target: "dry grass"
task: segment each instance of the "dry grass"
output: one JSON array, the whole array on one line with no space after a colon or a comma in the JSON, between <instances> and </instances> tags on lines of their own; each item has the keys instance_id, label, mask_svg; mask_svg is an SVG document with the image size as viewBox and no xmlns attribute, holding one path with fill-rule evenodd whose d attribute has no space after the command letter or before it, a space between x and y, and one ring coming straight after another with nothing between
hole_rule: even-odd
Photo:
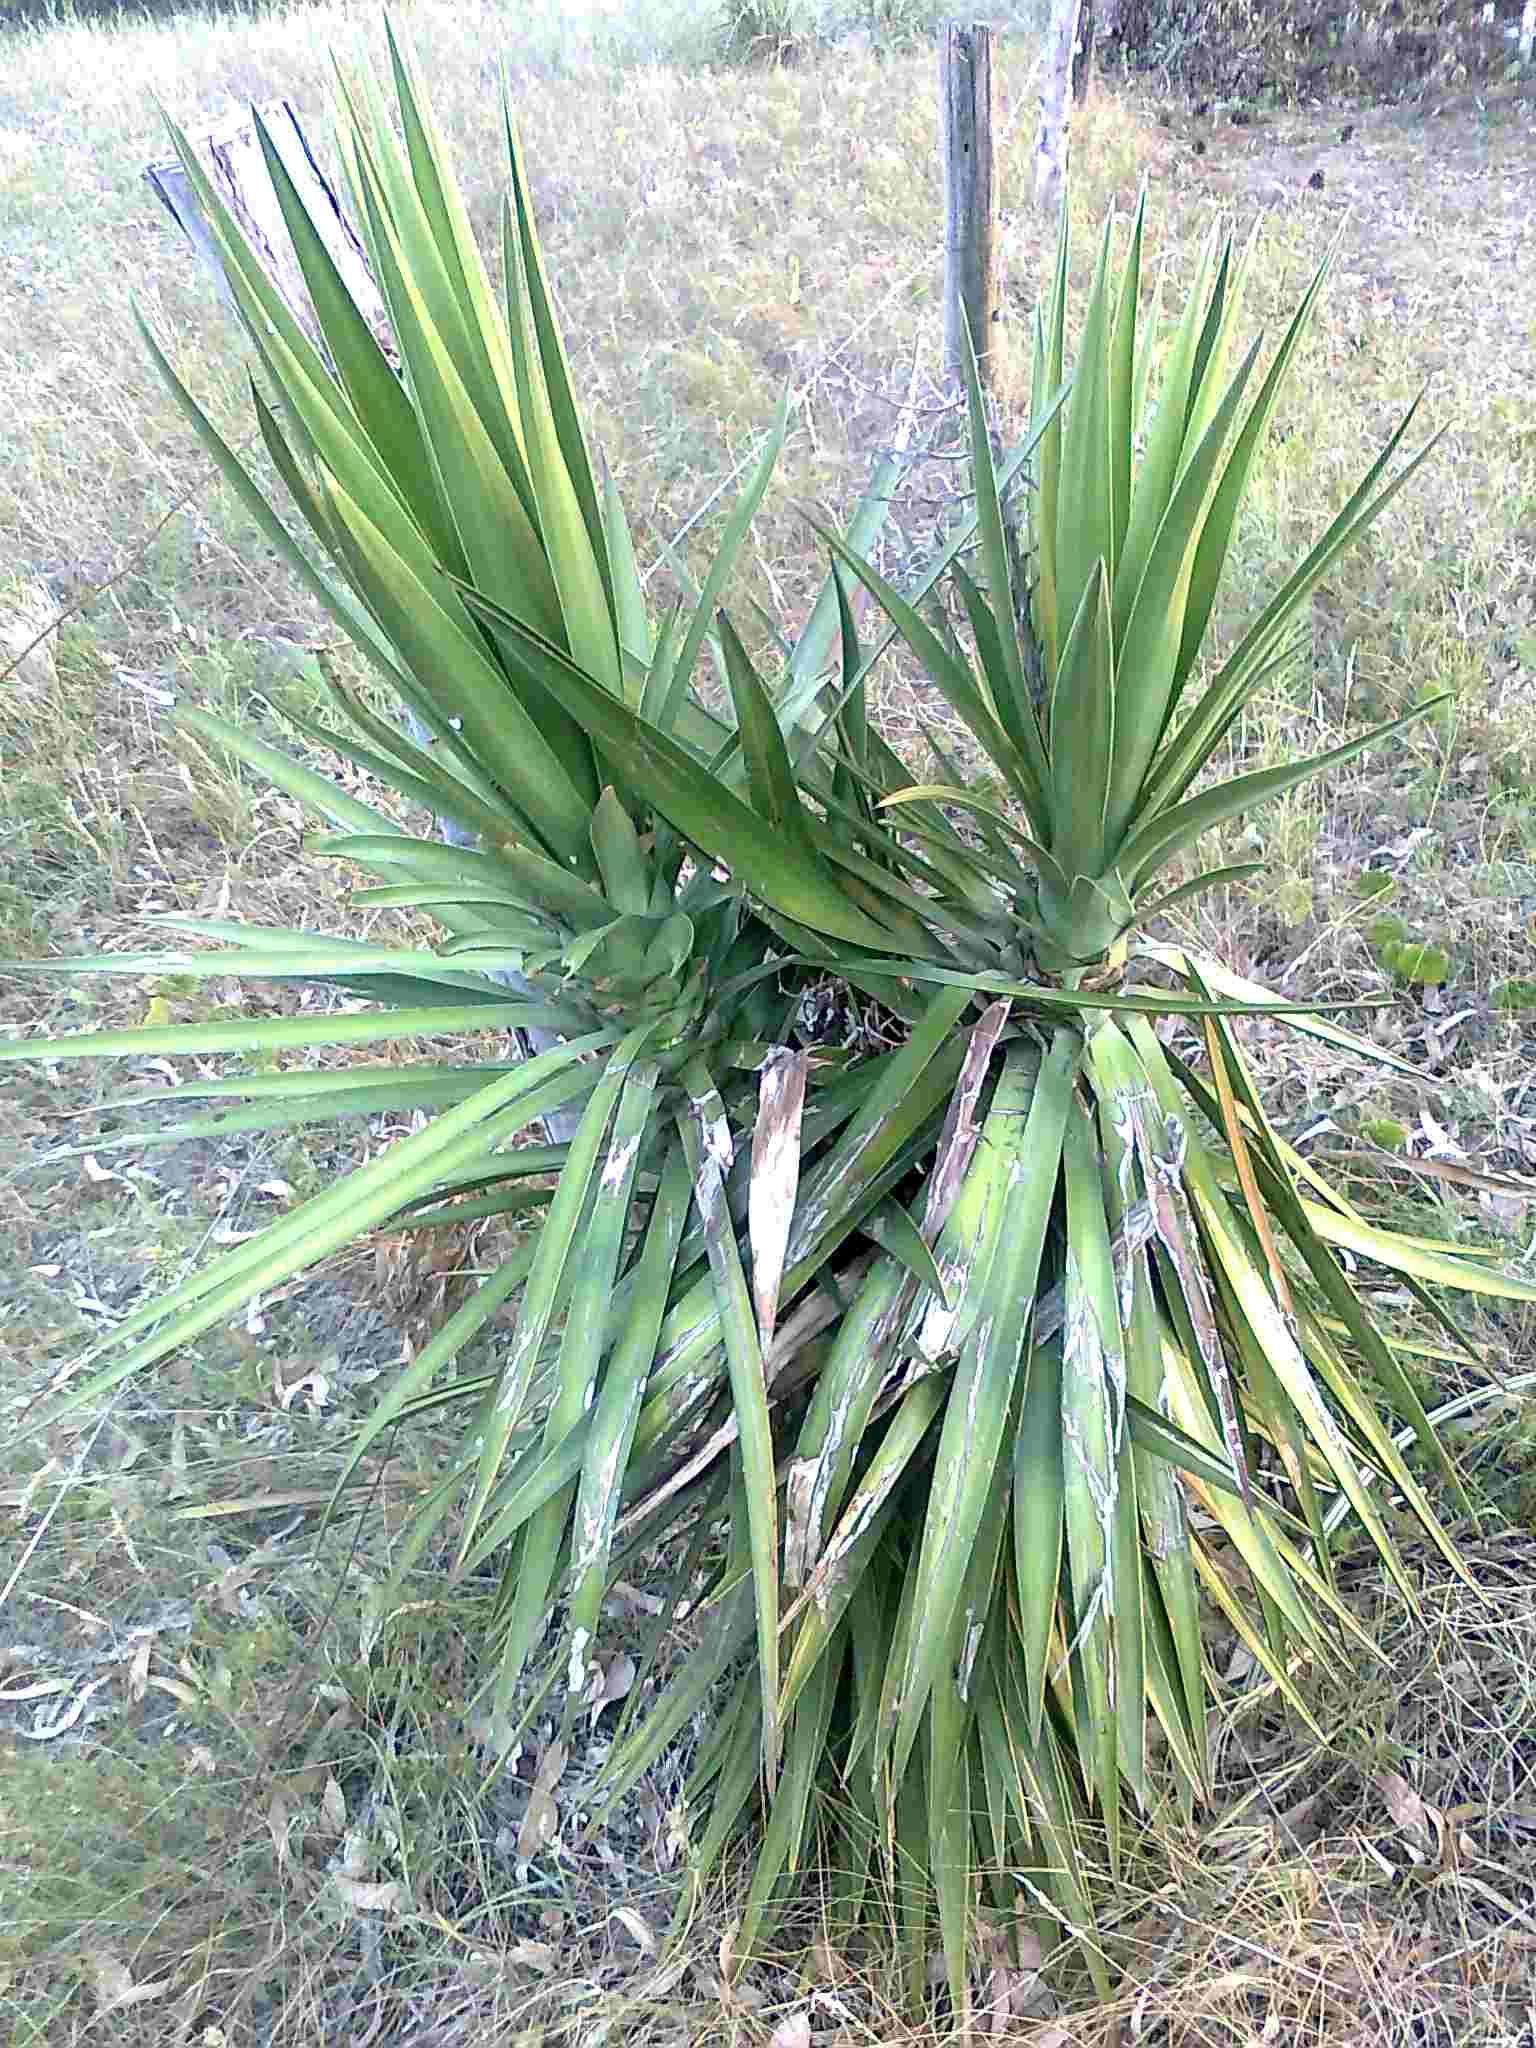
<instances>
[{"instance_id":1,"label":"dry grass","mask_svg":"<svg viewBox=\"0 0 1536 2048\"><path fill-rule=\"evenodd\" d=\"M730 1898L710 1898L672 1960L650 1953L676 1882L675 1782L653 1787L619 1835L517 1871L517 1807L481 1799L463 1700L479 1595L420 1580L421 1607L363 1656L394 1510L431 1438L410 1443L368 1513L320 1540L314 1511L375 1376L483 1246L466 1237L426 1268L372 1245L147 1387L7 1462L0 1629L0 2013L19 2042L642 2041L908 2042L877 1971L819 1942L723 1991L718 1954ZM1277 1112L1427 1231L1500 1233L1511 1256L1530 1245L1523 1202L1424 1179L1407 1158L1528 1175L1536 1162L1531 1019L1494 1003L1502 984L1531 975L1536 886L1536 478L1532 124L1515 101L1425 118L1345 109L1230 126L1105 91L1080 122L1074 199L1084 228L1146 178L1173 287L1219 208L1263 223L1252 311L1272 327L1335 232L1343 238L1322 319L1248 514L1225 631L1300 550L1421 384L1444 442L1427 471L1317 599L1312 663L1256 707L1234 744L1257 764L1446 688L1454 702L1406 743L1231 835L1273 864L1271 885L1212 907L1202 939L1292 993L1362 993L1391 984L1370 924L1385 911L1449 955L1442 985L1406 989L1382 1037L1423 1064L1432 1086L1321 1064L1277 1030L1253 1033ZM311 698L319 624L203 465L131 338L133 292L216 419L246 439L239 350L139 173L161 150L152 94L194 127L244 99L290 98L318 129L327 53L377 50L374 12L339 4L218 22L53 31L2 46L0 228L12 290L0 343L0 625L14 651L61 609L66 623L0 686L0 948L25 954L119 945L136 912L173 906L341 925L341 884L303 859L296 810L166 727L177 696L256 717ZM652 563L759 435L786 383L798 397L789 447L736 602L797 624L820 577L799 507L856 497L910 382L938 367L939 205L930 54L857 47L750 74L703 69L705 8L599 10L573 30L558 11L421 0L406 10L484 224L496 200L495 60L506 55L581 389ZM1367 1583L1357 1591L1386 1661L1355 1685L1313 1675L1323 1742L1282 1721L1234 1666L1219 1798L1196 1832L1155 1815L1117 1937L1127 1984L1116 2007L1087 2011L1068 1951L1042 1982L1009 1978L1008 2038L1077 2043L1530 2043L1536 1671L1536 1441L1528 1398L1479 1406L1457 1430L1478 1498L1514 1532L1472 1553L1489 1605L1424 1568L1427 1631ZM45 1370L203 1247L336 1173L384 1130L80 1163L51 1157L58 1137L92 1133L105 1082L39 1072L5 1082L0 1401L14 1414ZM1001 66L1007 313L1020 343L1050 234L1027 206L1029 41L1010 37ZM54 988L8 979L10 1023L131 1022L154 1000L188 1018L238 992L176 985ZM912 470L884 547L897 572L923 554L954 490L954 465L931 459ZM1510 1317L1478 1326L1485 1367L1425 1359L1425 1396L1442 1400L1532 1363L1531 1329ZM404 1911L351 1905L335 1879L408 1886ZM886 683L893 729L916 737L912 679ZM687 536L696 563L710 547L718 505Z\"/></svg>"}]
</instances>

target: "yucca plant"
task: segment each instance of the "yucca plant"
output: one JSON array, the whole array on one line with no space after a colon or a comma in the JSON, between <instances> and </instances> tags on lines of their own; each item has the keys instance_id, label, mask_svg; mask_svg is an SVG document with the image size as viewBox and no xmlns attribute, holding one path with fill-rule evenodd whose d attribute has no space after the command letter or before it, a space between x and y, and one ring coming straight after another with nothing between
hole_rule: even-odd
<instances>
[{"instance_id":1,"label":"yucca plant","mask_svg":"<svg viewBox=\"0 0 1536 2048\"><path fill-rule=\"evenodd\" d=\"M934 740L944 780L916 785L867 727L858 685L869 667L844 603L844 717L832 792L760 791L807 840L836 822L923 919L947 958L831 955L862 987L926 988L967 1049L939 1146L904 1190L905 1218L837 1325L802 1416L786 1415L777 1469L784 1500L782 1679L770 1732L760 1671L750 1668L700 1765L708 1818L696 1860L706 1870L761 1792L764 1748L783 1746L738 1946L750 1950L799 1867L816 1864L846 1915L898 1913L915 1997L925 1989L932 1901L956 2008L965 2008L978 1911L1038 1910L1080 1932L1092 1927L1097 1844L1118 1868L1125 1797L1145 1810L1167 1780L1191 1810L1206 1780L1210 1684L1202 1617L1219 1614L1303 1720L1296 1661L1369 1651L1335 1580L1332 1532L1342 1505L1412 1600L1381 1493L1393 1492L1456 1571L1461 1562L1382 1409L1396 1410L1440 1482L1461 1496L1407 1372L1352 1274L1359 1260L1385 1269L1456 1336L1438 1289L1535 1299L1530 1283L1368 1221L1274 1130L1232 1026L1234 1015L1274 1011L1355 1058L1385 1058L1368 1042L1142 930L1166 906L1253 872L1225 866L1175 882L1166 871L1234 817L1404 729L1428 704L1310 760L1208 780L1245 703L1294 656L1294 622L1319 579L1410 479L1428 448L1391 470L1411 412L1335 519L1210 676L1200 662L1247 482L1327 271L1316 274L1255 393L1258 343L1233 362L1246 259L1213 237L1167 348L1141 316L1142 211L1117 276L1107 226L1064 408L1068 241L1037 331L1028 590L1015 589L980 389L969 379L982 583L957 560L950 571L969 649L833 533L826 543L883 607L986 767L967 785L953 741ZM748 1653L754 1624L745 1529L720 1580L721 1625L654 1718L615 1755L618 1793ZM616 750L624 741L610 704L570 663L545 655L549 687ZM778 877L708 821L701 788L687 829L769 902ZM743 731L764 690L739 656L730 672Z\"/></svg>"},{"instance_id":2,"label":"yucca plant","mask_svg":"<svg viewBox=\"0 0 1536 2048\"><path fill-rule=\"evenodd\" d=\"M339 828L318 846L383 878L361 902L422 912L446 934L434 951L173 919L177 950L42 963L49 971L216 974L317 990L325 1006L274 1020L22 1042L7 1057L273 1055L450 1035L492 1055L198 1079L154 1094L157 1139L281 1128L375 1110L428 1112L426 1128L128 1318L89 1379L60 1385L49 1410L99 1396L375 1225L426 1230L501 1213L529 1232L390 1387L353 1446L353 1469L397 1422L459 1418L461 1437L403 1545L402 1572L451 1529L456 1560L501 1571L487 1665L509 1710L532 1658L577 1701L616 1561L671 1537L692 1599L706 1574L701 1651L614 1750L611 1797L711 1700L727 1702L700 1762L700 1872L760 1797L767 1817L737 1952L747 1954L800 1868L820 1864L850 1921L896 1903L919 1996L935 1899L953 1999L963 2008L980 1903L1090 1928L1096 1882L1088 1822L1119 1856L1122 1799L1152 1797L1151 1724L1186 1800L1204 1778L1203 1600L1224 1613L1299 1712L1292 1653L1324 1654L1353 1627L1333 1584L1328 1516L1344 1501L1400 1573L1374 1489L1390 1484L1451 1551L1374 1404L1396 1404L1445 1470L1406 1376L1338 1256L1379 1260L1420 1291L1439 1282L1531 1296L1483 1265L1373 1229L1272 1131L1228 1018L1272 1010L1360 1054L1368 1045L1135 930L1171 894L1158 875L1224 819L1351 751L1192 794L1319 576L1413 469L1383 481L1402 429L1350 504L1186 711L1242 492L1318 284L1241 419L1255 358L1230 368L1242 266L1214 250L1153 386L1155 332L1139 325L1141 218L1118 282L1105 246L1064 408L1066 252L1040 336L1030 433L996 474L973 376L977 514L945 551L970 646L938 632L865 561L890 478L877 475L810 624L770 686L715 603L777 453L782 416L695 604L654 626L616 492L592 471L514 141L498 306L419 86L392 44L403 152L371 87L341 90L341 149L392 328L387 349L342 287L273 150L267 156L313 299L322 345L305 336L183 148L273 397L252 394L270 458L329 567L319 569L155 352L235 491L428 740L420 744L334 683L331 724L305 735L475 840L461 848L409 833L275 747L197 712L189 720ZM849 575L871 589L987 762L984 795L953 766L918 786L871 719ZM1032 459L1033 587L1011 586L1000 491ZM726 684L727 714L694 683L706 643ZM568 1144L525 1142L552 1109L575 1114ZM521 1062L509 1034L528 1027L558 1041ZM958 559L977 536L985 588Z\"/></svg>"},{"instance_id":3,"label":"yucca plant","mask_svg":"<svg viewBox=\"0 0 1536 2048\"><path fill-rule=\"evenodd\" d=\"M771 64L787 61L811 25L805 9L794 0L726 0L719 28L720 51L727 61Z\"/></svg>"},{"instance_id":4,"label":"yucca plant","mask_svg":"<svg viewBox=\"0 0 1536 2048\"><path fill-rule=\"evenodd\" d=\"M332 724L292 723L376 784L454 828L459 845L417 834L267 741L198 709L181 718L332 826L312 849L376 877L356 906L418 912L442 932L435 950L183 917L162 918L159 950L7 965L62 974L223 976L305 997L297 1014L10 1043L8 1059L256 1057L282 1069L207 1075L123 1096L121 1107L154 1109L150 1127L108 1142L137 1144L295 1128L345 1116L422 1112L424 1128L126 1318L86 1378L72 1367L42 1414L98 1398L375 1226L423 1232L504 1215L528 1233L425 1344L360 1432L349 1473L398 1421L462 1416L460 1446L417 1516L400 1563L409 1569L453 1511L458 1563L501 1568L490 1654L504 1708L563 1588L566 1646L547 1666L569 1677L590 1653L622 1516L626 1547L667 1526L642 1504L661 1479L666 1517L736 1516L751 1554L766 1725L777 1700L777 1525L769 1396L829 1316L776 1308L851 1260L939 1121L959 1056L916 1001L895 995L882 1014L916 1029L833 1046L813 1063L824 973L797 964L788 919L872 948L925 941L922 924L893 898L856 903L820 853L732 792L742 773L739 735L706 708L694 672L707 643L723 663L745 658L714 610L784 435L782 412L694 604L652 623L618 493L590 461L509 117L510 195L502 215L503 296L494 293L419 80L390 38L402 147L372 82L339 85L338 143L390 329L381 336L345 287L259 118L262 147L311 297L316 338L280 294L179 132L172 136L212 230L264 378L251 397L267 452L313 543L302 546L143 328L148 351L247 511L350 640L411 731L326 673ZM738 844L775 864L777 930L692 841L674 762L696 769ZM559 653L630 717L642 738L618 757L544 687L527 647ZM839 619L831 585L784 664L808 717ZM516 1325L484 1369L451 1375L465 1347L492 1342L497 1311L515 1299ZM889 498L887 464L853 522L868 547ZM309 1056L388 1047L384 1064L326 1065ZM565 1117L566 1143L534 1143L551 1114ZM792 1217L796 1187L818 1194L815 1218ZM404 1053L422 1040L456 1042L449 1057ZM538 1033L545 1050L524 1060L518 1033Z\"/></svg>"},{"instance_id":5,"label":"yucca plant","mask_svg":"<svg viewBox=\"0 0 1536 2048\"><path fill-rule=\"evenodd\" d=\"M1209 1686L1201 1614L1219 1612L1302 1719L1295 1662L1369 1649L1335 1582L1330 1508L1344 1503L1408 1600L1415 1598L1379 1495L1395 1494L1455 1571L1464 1568L1380 1408L1409 1424L1431 1473L1463 1498L1407 1373L1353 1276L1357 1260L1382 1268L1455 1333L1431 1288L1532 1299L1530 1283L1369 1222L1284 1141L1267 1117L1230 1014L1267 993L1142 929L1168 905L1256 871L1221 867L1170 882L1169 868L1253 807L1391 737L1431 707L1422 705L1317 757L1213 780L1211 772L1252 694L1294 659L1297 615L1319 580L1425 461L1427 446L1392 471L1412 410L1334 520L1210 674L1200 665L1246 486L1327 272L1320 266L1261 379L1258 341L1236 356L1246 257L1213 235L1167 346L1141 314L1142 207L1117 272L1106 224L1064 409L1045 415L1064 378L1069 250L1063 226L1053 292L1035 327L1037 461L1028 500L1030 588L1015 589L975 369L968 379L982 577L951 572L970 647L940 633L834 534L827 544L880 600L986 768L969 787L953 754L939 749L941 780L881 792L887 816L919 814L928 841L945 814L971 828L974 907L983 879L1007 906L1012 930L983 986L1000 999L974 1040L996 1071L979 1147L933 1245L939 1281L917 1297L891 1264L869 1274L863 1300L878 1336L835 1348L789 1466L787 1551L798 1593L785 1660L786 1757L814 1748L837 1762L835 1829L855 1847L855 1882L871 1841L884 1841L909 1911L913 1984L922 1984L924 1877L933 1883L953 1998L962 2003L980 1879L1005 1913L1022 1892L1077 1928L1092 1918L1075 1816L1091 1814L1112 1870L1121 1856L1123 1799L1153 1803L1155 1726L1164 1770L1191 1808L1205 1783ZM1371 1045L1315 1018L1295 1021L1361 1058L1381 1057Z\"/></svg>"}]
</instances>

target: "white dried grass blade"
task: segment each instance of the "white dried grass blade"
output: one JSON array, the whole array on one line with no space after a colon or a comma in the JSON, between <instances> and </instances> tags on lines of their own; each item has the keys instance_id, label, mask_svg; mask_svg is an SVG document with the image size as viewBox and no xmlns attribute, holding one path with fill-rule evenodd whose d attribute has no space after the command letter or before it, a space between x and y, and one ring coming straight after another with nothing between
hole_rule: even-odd
<instances>
[{"instance_id":1,"label":"white dried grass blade","mask_svg":"<svg viewBox=\"0 0 1536 2048\"><path fill-rule=\"evenodd\" d=\"M776 1051L762 1069L758 1117L754 1132L749 1200L749 1233L752 1257L754 1302L763 1348L772 1343L800 1175L801 1151L800 1140L810 1054L786 1048Z\"/></svg>"}]
</instances>

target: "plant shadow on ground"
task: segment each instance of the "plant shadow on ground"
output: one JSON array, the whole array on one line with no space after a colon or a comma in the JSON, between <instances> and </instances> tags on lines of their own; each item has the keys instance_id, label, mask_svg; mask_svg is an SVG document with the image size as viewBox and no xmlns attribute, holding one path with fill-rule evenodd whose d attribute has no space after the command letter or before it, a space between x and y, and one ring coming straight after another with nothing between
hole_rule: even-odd
<instances>
[{"instance_id":1,"label":"plant shadow on ground","mask_svg":"<svg viewBox=\"0 0 1536 2048\"><path fill-rule=\"evenodd\" d=\"M624 1703L597 1704L561 1784L556 1841L539 1842L538 1747L488 1788L471 1698L485 1594L420 1568L407 1611L382 1633L368 1596L388 1572L401 1504L435 1469L429 1430L391 1448L323 1537L318 1514L374 1380L491 1245L465 1233L415 1261L386 1236L52 1440L8 1454L0 1676L0 2009L15 2041L738 2039L908 2039L873 1962L843 1955L808 1907L800 1953L723 1980L729 1888L702 1901L675 1956L657 1953L686 1859L682 1746L593 1843L581 1843L581 1791ZM1447 438L1432 467L1316 601L1313 660L1249 715L1233 746L1253 766L1450 686L1455 708L1398 750L1232 834L1232 860L1261 851L1275 880L1204 911L1203 943L1291 996L1397 991L1375 1030L1426 1082L1343 1068L1262 1021L1249 1031L1277 1116L1424 1233L1528 1240L1520 1183L1536 1166L1530 931L1536 907L1536 505L1530 240L1536 154L1519 101L1426 110L1334 108L1235 124L1104 90L1080 124L1075 205L1086 222L1151 178L1171 269L1184 271L1218 206L1264 222L1254 315L1288 304L1331 233L1343 235L1307 376L1259 473L1229 630L1424 377ZM217 420L245 433L238 351L137 179L159 147L151 89L189 126L246 96L318 109L325 48L373 38L344 7L261 20L56 32L9 46L0 115L0 226L22 291L0 354L0 515L15 538L0 620L18 647L63 606L90 599L6 681L0 707L0 929L7 952L84 951L157 907L338 925L342 890L303 861L296 809L164 726L178 695L271 723L269 705L310 706L318 622L191 450L129 334L131 286ZM658 601L672 594L661 546L693 519L791 386L796 426L737 609L802 614L824 572L797 507L855 497L911 383L937 403L939 197L930 57L848 48L747 77L673 67L684 22L508 50L540 212L593 425L630 499ZM1533 1996L1536 1667L1536 1410L1514 1392L1450 1425L1486 1519L1467 1544L1482 1600L1423 1557L1427 1631L1369 1580L1352 1589L1384 1660L1354 1683L1309 1675L1322 1738L1279 1715L1228 1637L1211 1641L1228 1686L1217 1797L1196 1832L1154 1815L1120 1926L1124 2001L1088 2012L1067 1955L1049 1982L1006 1982L1010 2029L1073 2042L1516 2042ZM91 1078L63 1070L6 1079L0 1389L8 1414L139 1295L392 1136L382 1122L340 1139L141 1153L98 1144L122 1128ZM493 162L495 9L416 7L460 160ZM1008 38L1000 62L1006 303L1019 346L1051 234L1027 209L1029 43ZM7 982L7 1020L31 1028L201 1017L239 992L167 984L53 992ZM937 447L910 466L880 565L897 578L927 553L959 481ZM1440 1403L1531 1368L1531 1328L1513 1313L1477 1328L1482 1363L1425 1358L1422 1392ZM899 668L884 683L887 720L919 762L928 695ZM651 1587L615 1618L610 1671L643 1666ZM714 503L682 542L704 557L724 511ZM60 190L94 231L60 235Z\"/></svg>"}]
</instances>

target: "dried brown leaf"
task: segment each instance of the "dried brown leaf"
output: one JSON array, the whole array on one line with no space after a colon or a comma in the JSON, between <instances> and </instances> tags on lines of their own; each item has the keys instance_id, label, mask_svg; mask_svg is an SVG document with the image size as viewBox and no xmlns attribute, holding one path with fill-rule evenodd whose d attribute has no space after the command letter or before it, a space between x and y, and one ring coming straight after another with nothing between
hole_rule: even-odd
<instances>
[{"instance_id":1,"label":"dried brown leaf","mask_svg":"<svg viewBox=\"0 0 1536 2048\"><path fill-rule=\"evenodd\" d=\"M271 1559L259 1556L225 1568L214 1588L214 1596L221 1609L236 1619L241 1618L244 1612L238 1597L241 1590L271 1566Z\"/></svg>"},{"instance_id":2,"label":"dried brown leaf","mask_svg":"<svg viewBox=\"0 0 1536 2048\"><path fill-rule=\"evenodd\" d=\"M327 1374L317 1370L302 1371L291 1378L286 1377L280 1363L275 1363L273 1370L273 1394L278 1406L285 1412L290 1410L295 1399L302 1393L307 1395L310 1413L319 1413L329 1403L331 1383Z\"/></svg>"},{"instance_id":3,"label":"dried brown leaf","mask_svg":"<svg viewBox=\"0 0 1536 2048\"><path fill-rule=\"evenodd\" d=\"M149 1665L153 1647L153 1637L147 1634L139 1639L129 1666L128 1679L129 1699L136 1704L144 1699L147 1688Z\"/></svg>"},{"instance_id":4,"label":"dried brown leaf","mask_svg":"<svg viewBox=\"0 0 1536 2048\"><path fill-rule=\"evenodd\" d=\"M628 1612L655 1616L663 1612L666 1603L662 1597L635 1587L627 1582L615 1581L609 1591L605 1605L622 1614Z\"/></svg>"},{"instance_id":5,"label":"dried brown leaf","mask_svg":"<svg viewBox=\"0 0 1536 2048\"><path fill-rule=\"evenodd\" d=\"M86 1952L84 1959L99 2006L106 2008L120 2003L134 1988L131 1970L108 1949L92 1949Z\"/></svg>"},{"instance_id":6,"label":"dried brown leaf","mask_svg":"<svg viewBox=\"0 0 1536 2048\"><path fill-rule=\"evenodd\" d=\"M620 1653L607 1660L594 1676L588 1695L590 1721L594 1727L605 1706L627 1696L633 1687L638 1673L634 1659L624 1653Z\"/></svg>"},{"instance_id":7,"label":"dried brown leaf","mask_svg":"<svg viewBox=\"0 0 1536 2048\"><path fill-rule=\"evenodd\" d=\"M70 1680L61 1677L6 1689L0 1692L0 1703L9 1705L69 1692Z\"/></svg>"},{"instance_id":8,"label":"dried brown leaf","mask_svg":"<svg viewBox=\"0 0 1536 2048\"><path fill-rule=\"evenodd\" d=\"M87 1952L86 1961L98 2003L99 2015L137 2005L161 1996L170 1989L174 1980L170 1976L135 1984L128 1967L108 1950L96 1949Z\"/></svg>"},{"instance_id":9,"label":"dried brown leaf","mask_svg":"<svg viewBox=\"0 0 1536 2048\"><path fill-rule=\"evenodd\" d=\"M980 2019L986 2032L995 2038L1004 2039L1011 2028L1012 2008L1012 1979L1014 1973L1004 1966L996 1966L988 1974L981 2001Z\"/></svg>"},{"instance_id":10,"label":"dried brown leaf","mask_svg":"<svg viewBox=\"0 0 1536 2048\"><path fill-rule=\"evenodd\" d=\"M150 1674L146 1681L147 1688L161 1690L177 1700L180 1704L190 1707L198 1705L200 1695L195 1688L181 1681L158 1674Z\"/></svg>"},{"instance_id":11,"label":"dried brown leaf","mask_svg":"<svg viewBox=\"0 0 1536 2048\"><path fill-rule=\"evenodd\" d=\"M849 1964L824 1934L817 1936L811 1945L808 1957L809 1973L823 1984L836 1985L849 1975Z\"/></svg>"},{"instance_id":12,"label":"dried brown leaf","mask_svg":"<svg viewBox=\"0 0 1536 2048\"><path fill-rule=\"evenodd\" d=\"M567 1747L559 1743L551 1743L545 1750L538 1764L533 1782L535 1789L551 1794L559 1783L565 1771L569 1755Z\"/></svg>"},{"instance_id":13,"label":"dried brown leaf","mask_svg":"<svg viewBox=\"0 0 1536 2048\"><path fill-rule=\"evenodd\" d=\"M558 1834L559 1816L557 1804L551 1794L536 1784L530 1791L528 1805L518 1833L516 1853L521 1864L531 1863Z\"/></svg>"},{"instance_id":14,"label":"dried brown leaf","mask_svg":"<svg viewBox=\"0 0 1536 2048\"><path fill-rule=\"evenodd\" d=\"M508 1963L537 1971L541 1974L550 1974L558 1964L559 1952L553 1944L529 1939L523 1939L514 1943L507 1952L506 1959Z\"/></svg>"},{"instance_id":15,"label":"dried brown leaf","mask_svg":"<svg viewBox=\"0 0 1536 2048\"><path fill-rule=\"evenodd\" d=\"M279 1789L273 1793L267 1809L266 1821L280 1868L288 1863L290 1856L288 1837L291 1817L287 1797L283 1790Z\"/></svg>"},{"instance_id":16,"label":"dried brown leaf","mask_svg":"<svg viewBox=\"0 0 1536 2048\"><path fill-rule=\"evenodd\" d=\"M654 1932L638 1912L629 1907L616 1907L611 1917L621 1925L636 1943L643 1955L650 1956L656 1952L657 1944Z\"/></svg>"},{"instance_id":17,"label":"dried brown leaf","mask_svg":"<svg viewBox=\"0 0 1536 2048\"><path fill-rule=\"evenodd\" d=\"M320 1806L323 1819L332 1832L339 1835L345 1831L347 1819L346 1799L338 1780L332 1775L327 1775L321 1794Z\"/></svg>"},{"instance_id":18,"label":"dried brown leaf","mask_svg":"<svg viewBox=\"0 0 1536 2048\"><path fill-rule=\"evenodd\" d=\"M1015 1954L1016 1966L1019 1970L1033 1972L1043 1968L1046 1958L1045 1945L1034 1928L1027 1925L1019 1925L1015 1934Z\"/></svg>"},{"instance_id":19,"label":"dried brown leaf","mask_svg":"<svg viewBox=\"0 0 1536 2048\"><path fill-rule=\"evenodd\" d=\"M1434 1847L1439 1835L1438 1816L1400 1774L1393 1772L1378 1774L1375 1782L1390 1815L1407 1839L1409 1850L1419 1860Z\"/></svg>"},{"instance_id":20,"label":"dried brown leaf","mask_svg":"<svg viewBox=\"0 0 1536 2048\"><path fill-rule=\"evenodd\" d=\"M405 1887L397 1880L366 1882L333 1871L330 1882L340 1898L356 1912L392 1912L401 1910L405 1902Z\"/></svg>"},{"instance_id":21,"label":"dried brown leaf","mask_svg":"<svg viewBox=\"0 0 1536 2048\"><path fill-rule=\"evenodd\" d=\"M90 1699L104 1687L111 1683L111 1673L87 1683L68 1707L54 1720L30 1728L20 1728L16 1731L27 1739L37 1741L52 1740L66 1732L80 1720Z\"/></svg>"}]
</instances>

